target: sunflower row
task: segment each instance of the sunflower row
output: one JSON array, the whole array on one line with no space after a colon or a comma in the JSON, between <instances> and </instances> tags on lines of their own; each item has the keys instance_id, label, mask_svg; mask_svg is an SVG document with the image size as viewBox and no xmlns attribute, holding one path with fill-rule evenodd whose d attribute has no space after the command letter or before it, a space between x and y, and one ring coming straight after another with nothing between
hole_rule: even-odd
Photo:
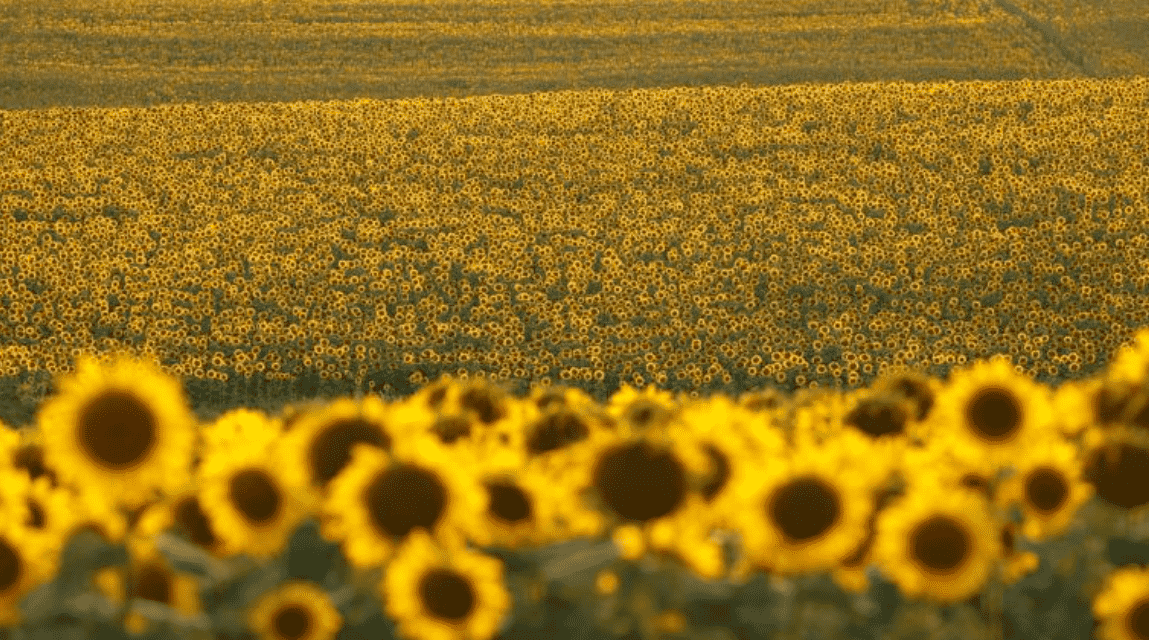
<instances>
[{"instance_id":1,"label":"sunflower row","mask_svg":"<svg viewBox=\"0 0 1149 640\"><path fill-rule=\"evenodd\" d=\"M274 415L239 407L201 425L190 411L178 380L125 353L101 359L83 355L38 412L35 428L1 431L0 504L2 511L0 621L18 626L21 598L58 574L61 550L83 528L128 549L131 569L109 566L95 576L96 589L113 601L143 598L195 616L203 586L175 575L156 542L174 534L217 559L248 557L264 563L283 553L292 534L309 519L357 572L381 572L373 591L402 636L421 639L494 638L506 627L513 604L503 563L484 549L531 550L579 539L611 540L623 559L671 558L702 580L743 584L755 575L800 576L827 572L843 591L864 593L875 567L908 598L950 605L975 598L991 579L1011 585L1038 567L1040 558L1014 542L1050 540L1085 524L1077 514L1093 496L1122 513L1137 514L1149 501L1141 460L1149 456L1149 331L1140 332L1134 345L1118 353L1103 376L1049 390L1002 357L979 362L943 381L906 371L883 377L873 387L846 392L811 389L787 396L771 389L703 399L625 386L602 405L575 388L551 387L518 400L491 383L444 378L393 404L373 396L303 402ZM249 606L246 624L263 638L333 638L346 616L324 588L310 581L287 579ZM1147 573L1129 568L1113 572L1092 599L1106 639L1149 637L1138 612L1149 600ZM135 633L147 626L145 615L124 620ZM610 572L599 575L599 592L610 592ZM733 560L723 549L729 538L738 542Z\"/></svg>"}]
</instances>

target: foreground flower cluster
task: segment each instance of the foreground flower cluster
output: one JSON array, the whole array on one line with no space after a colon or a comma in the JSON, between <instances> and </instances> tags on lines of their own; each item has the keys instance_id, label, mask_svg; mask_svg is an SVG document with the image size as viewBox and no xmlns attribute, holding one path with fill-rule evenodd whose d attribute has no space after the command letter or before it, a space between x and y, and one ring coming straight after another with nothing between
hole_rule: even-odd
<instances>
[{"instance_id":1,"label":"foreground flower cluster","mask_svg":"<svg viewBox=\"0 0 1149 640\"><path fill-rule=\"evenodd\" d=\"M1134 345L1118 353L1103 376L1048 389L1000 357L976 363L942 381L907 371L885 376L870 388L846 392L809 390L790 397L769 390L695 400L655 389L623 387L604 405L573 388L550 387L518 400L488 382L444 378L393 404L372 396L300 403L273 415L240 407L199 425L178 383L153 364L127 356L79 358L74 375L59 378L57 393L42 406L35 429L1 430L0 612L6 625L21 625L21 600L58 574L65 545L84 528L127 548L131 562L98 571L92 589L113 602L148 600L190 615L204 611L199 584L174 570L155 542L173 534L221 560L245 556L263 563L283 554L293 533L309 518L357 571L379 577L370 587L403 637L431 640L498 638L514 606L502 562L486 550L540 547L581 538L611 540L626 560L654 557L676 561L703 580L743 584L757 574L788 577L827 573L843 591L864 592L875 567L909 599L949 604L975 599L991 580L1010 585L1039 567L1039 557L1014 543L1053 539L1083 524L1078 514L1091 498L1132 514L1149 504L1143 460L1149 457L1149 331L1140 332ZM288 577L263 592L246 610L246 626L265 640L330 640L341 630L345 615L322 584ZM1149 572L1136 567L1115 569L1091 598L1100 638L1149 638ZM667 611L657 617L664 634L682 633L691 623L678 612ZM132 634L146 631L148 618L132 612L123 621ZM607 570L597 577L599 593L611 593L619 578ZM732 559L722 541L738 542Z\"/></svg>"}]
</instances>

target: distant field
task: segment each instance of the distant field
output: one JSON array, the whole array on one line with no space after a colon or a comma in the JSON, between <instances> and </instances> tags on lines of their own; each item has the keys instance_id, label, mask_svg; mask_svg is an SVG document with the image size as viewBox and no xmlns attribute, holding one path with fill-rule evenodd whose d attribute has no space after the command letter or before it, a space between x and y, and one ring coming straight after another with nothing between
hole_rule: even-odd
<instances>
[{"instance_id":1,"label":"distant field","mask_svg":"<svg viewBox=\"0 0 1149 640\"><path fill-rule=\"evenodd\" d=\"M428 2L293 0L207 2L182 0L0 2L0 108L24 109L54 106L113 107L186 103L454 97L564 90L663 88L683 86L901 81L1049 79L1149 75L1149 8L1139 0L1073 2L1053 0L710 0L702 2L618 0Z\"/></svg>"},{"instance_id":2,"label":"distant field","mask_svg":"<svg viewBox=\"0 0 1149 640\"><path fill-rule=\"evenodd\" d=\"M1149 81L1136 79L1039 82L805 85L782 87L567 92L463 99L192 105L137 109L59 109L0 112L0 372L0 420L24 425L50 388L51 373L70 370L75 353L126 347L155 354L167 371L182 377L202 417L234 404L275 407L292 398L374 391L396 398L445 372L495 377L519 392L545 382L577 385L603 400L623 382L702 394L762 386L866 385L888 367L919 367L933 374L1001 352L1046 384L1098 372L1113 351L1149 322L1147 208Z\"/></svg>"}]
</instances>

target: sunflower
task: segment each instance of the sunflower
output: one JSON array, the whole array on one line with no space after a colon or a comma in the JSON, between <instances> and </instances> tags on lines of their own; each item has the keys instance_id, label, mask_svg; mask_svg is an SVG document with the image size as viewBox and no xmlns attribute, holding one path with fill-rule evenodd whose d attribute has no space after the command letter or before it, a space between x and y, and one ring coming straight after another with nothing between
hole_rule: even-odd
<instances>
[{"instance_id":1,"label":"sunflower","mask_svg":"<svg viewBox=\"0 0 1149 640\"><path fill-rule=\"evenodd\" d=\"M403 543L379 584L380 599L385 603L387 614L396 622L400 635L415 640L488 640L493 637L512 606L512 598L504 586L502 561L466 549L462 544L437 545L423 529L414 529Z\"/></svg>"},{"instance_id":2,"label":"sunflower","mask_svg":"<svg viewBox=\"0 0 1149 640\"><path fill-rule=\"evenodd\" d=\"M1020 506L1025 519L1022 531L1025 536L1036 541L1059 535L1068 527L1081 505L1093 495L1093 487L1081 480L1082 467L1077 447L1059 438L1050 436L1043 442L1034 444L1015 465L1015 474L1003 482L997 497L999 504L1003 510L1015 504Z\"/></svg>"},{"instance_id":3,"label":"sunflower","mask_svg":"<svg viewBox=\"0 0 1149 640\"><path fill-rule=\"evenodd\" d=\"M1149 432L1122 425L1105 429L1093 426L1086 429L1082 437L1083 478L1093 487L1095 495L1104 503L1116 507L1131 517L1140 517L1149 511L1149 479Z\"/></svg>"},{"instance_id":4,"label":"sunflower","mask_svg":"<svg viewBox=\"0 0 1149 640\"><path fill-rule=\"evenodd\" d=\"M608 413L592 405L552 404L542 411L533 403L524 403L519 434L511 438L511 445L522 446L527 461L560 475L576 462L577 456L571 457L570 452L601 434L609 434L615 432L615 423Z\"/></svg>"},{"instance_id":5,"label":"sunflower","mask_svg":"<svg viewBox=\"0 0 1149 640\"><path fill-rule=\"evenodd\" d=\"M405 434L416 433L429 435L437 439L451 454L465 456L476 462L480 461L486 466L499 466L503 468L520 468L525 461L526 455L523 445L523 418L525 410L522 404L497 396L495 401L483 391L475 391L469 400L455 399L453 387L434 410L424 401L402 401L391 406L390 422L398 433Z\"/></svg>"},{"instance_id":6,"label":"sunflower","mask_svg":"<svg viewBox=\"0 0 1149 640\"><path fill-rule=\"evenodd\" d=\"M71 537L84 522L79 516L83 512L74 493L62 487L54 487L47 476L41 476L31 481L26 497L29 513L27 521L28 536L38 538L55 552L59 553Z\"/></svg>"},{"instance_id":7,"label":"sunflower","mask_svg":"<svg viewBox=\"0 0 1149 640\"><path fill-rule=\"evenodd\" d=\"M1130 382L1136 384L1143 384L1149 377L1149 328L1142 328L1134 335L1132 344L1122 346L1112 357L1105 371L1105 377L1118 381Z\"/></svg>"},{"instance_id":8,"label":"sunflower","mask_svg":"<svg viewBox=\"0 0 1149 640\"><path fill-rule=\"evenodd\" d=\"M619 424L634 431L642 431L649 428L663 428L673 417L679 406L671 392L656 389L652 384L640 391L625 383L610 398L605 408L606 412Z\"/></svg>"},{"instance_id":9,"label":"sunflower","mask_svg":"<svg viewBox=\"0 0 1149 640\"><path fill-rule=\"evenodd\" d=\"M581 389L561 384L557 384L546 387L534 387L523 401L533 405L535 409L543 413L549 408L562 406L578 410L585 407L597 406L597 402L591 396Z\"/></svg>"},{"instance_id":10,"label":"sunflower","mask_svg":"<svg viewBox=\"0 0 1149 640\"><path fill-rule=\"evenodd\" d=\"M223 542L228 554L243 553L259 558L269 558L281 552L295 529L318 503L297 476L286 474L281 459L280 447L267 443L247 446L237 445L228 449L209 450L198 471L199 501L213 531Z\"/></svg>"},{"instance_id":11,"label":"sunflower","mask_svg":"<svg viewBox=\"0 0 1149 640\"><path fill-rule=\"evenodd\" d=\"M37 420L44 442L45 463L68 481L109 496L118 503L133 509L146 502L156 490L167 490L180 484L189 476L195 437L195 422L178 381L160 372L153 364L121 354L110 366L104 367L94 358L84 355L78 359L76 374L58 379L59 394L49 399L41 406Z\"/></svg>"},{"instance_id":12,"label":"sunflower","mask_svg":"<svg viewBox=\"0 0 1149 640\"><path fill-rule=\"evenodd\" d=\"M18 625L21 621L20 602L32 589L54 579L59 568L59 552L43 539L28 535L28 530L22 520L2 519L0 523L0 625Z\"/></svg>"},{"instance_id":13,"label":"sunflower","mask_svg":"<svg viewBox=\"0 0 1149 640\"><path fill-rule=\"evenodd\" d=\"M1099 623L1098 640L1142 640L1149 639L1149 569L1143 567L1133 566L1116 569L1106 577L1104 588L1093 598L1092 607L1095 620Z\"/></svg>"},{"instance_id":14,"label":"sunflower","mask_svg":"<svg viewBox=\"0 0 1149 640\"><path fill-rule=\"evenodd\" d=\"M179 533L188 540L219 559L229 555L225 541L215 534L213 523L201 503L198 489L192 484L157 503L149 506L139 519L133 529L138 540L152 541L161 533L172 531Z\"/></svg>"},{"instance_id":15,"label":"sunflower","mask_svg":"<svg viewBox=\"0 0 1149 640\"><path fill-rule=\"evenodd\" d=\"M413 434L394 443L391 454L375 446L356 444L352 449L352 461L332 482L321 507L320 532L328 541L341 542L344 554L354 566L365 569L383 564L390 558L396 546L415 529L424 528L438 539L450 537L483 537L481 519L488 506L488 496L478 482L478 469L463 458L451 456L437 440L425 434Z\"/></svg>"},{"instance_id":16,"label":"sunflower","mask_svg":"<svg viewBox=\"0 0 1149 640\"><path fill-rule=\"evenodd\" d=\"M843 590L854 593L865 593L869 588L868 569L872 562L873 543L876 538L876 522L879 515L893 499L904 493L904 484L892 477L884 486L875 487L872 496L874 505L870 512L862 539L852 552L840 561L831 571L831 579Z\"/></svg>"},{"instance_id":17,"label":"sunflower","mask_svg":"<svg viewBox=\"0 0 1149 640\"><path fill-rule=\"evenodd\" d=\"M575 536L563 523L576 519L569 505L575 500L566 486L554 484L536 467L512 469L497 465L483 467L478 473L480 483L488 495L488 506L481 519L482 526L475 531L476 542L483 546L497 546L501 548L517 548L567 540Z\"/></svg>"},{"instance_id":18,"label":"sunflower","mask_svg":"<svg viewBox=\"0 0 1149 640\"><path fill-rule=\"evenodd\" d=\"M135 605L139 601L154 602L165 606L184 616L195 616L204 612L199 597L199 580L195 576L175 571L164 556L151 546L133 540L128 544L129 562L128 567L110 566L99 569L92 577L94 585L104 596L117 605L130 601L124 620L125 627L134 634L145 633L151 624Z\"/></svg>"},{"instance_id":19,"label":"sunflower","mask_svg":"<svg viewBox=\"0 0 1149 640\"><path fill-rule=\"evenodd\" d=\"M247 408L237 408L224 412L212 422L199 430L201 438L198 452L201 459L217 451L252 446L266 448L283 437L282 422L278 417L270 417L261 411Z\"/></svg>"},{"instance_id":20,"label":"sunflower","mask_svg":"<svg viewBox=\"0 0 1149 640\"><path fill-rule=\"evenodd\" d=\"M874 558L880 570L893 581L906 596L946 604L964 601L980 591L1000 557L1000 522L994 517L984 496L972 490L956 488L930 487L924 483L912 487L878 516Z\"/></svg>"},{"instance_id":21,"label":"sunflower","mask_svg":"<svg viewBox=\"0 0 1149 640\"><path fill-rule=\"evenodd\" d=\"M1002 553L1002 569L1001 578L1004 585L1012 585L1025 576L1037 569L1040 563L1039 555L1029 551L1020 551L1015 547L1016 525L1011 522L1005 522L1002 527L1000 538Z\"/></svg>"},{"instance_id":22,"label":"sunflower","mask_svg":"<svg viewBox=\"0 0 1149 640\"><path fill-rule=\"evenodd\" d=\"M771 412L784 410L789 400L784 392L774 387L765 387L759 390L746 392L739 395L737 402L742 407L754 412Z\"/></svg>"},{"instance_id":23,"label":"sunflower","mask_svg":"<svg viewBox=\"0 0 1149 640\"><path fill-rule=\"evenodd\" d=\"M10 456L5 454L4 461L11 460L11 465L25 470L28 474L30 479L34 480L44 475L52 486L58 486L62 485L53 469L45 464L42 437L38 428L26 428L16 432L6 433L2 446L4 451L10 452ZM10 438L15 433L17 440L13 443Z\"/></svg>"},{"instance_id":24,"label":"sunflower","mask_svg":"<svg viewBox=\"0 0 1149 640\"><path fill-rule=\"evenodd\" d=\"M904 483L915 486L919 485L938 486L945 488L963 488L975 490L992 499L1003 476L1011 470L1010 465L985 457L978 448L963 442L951 443L941 439L933 439L923 447L910 447L903 451L898 474Z\"/></svg>"},{"instance_id":25,"label":"sunflower","mask_svg":"<svg viewBox=\"0 0 1149 640\"><path fill-rule=\"evenodd\" d=\"M375 396L367 396L361 399L339 398L330 403L322 410L311 411L299 417L292 429L283 437L281 450L284 455L283 471L293 486L305 486L312 499L319 499L327 493L328 485L348 464L351 450L355 444L362 443L387 451L400 435L393 421L391 408L381 399Z\"/></svg>"},{"instance_id":26,"label":"sunflower","mask_svg":"<svg viewBox=\"0 0 1149 640\"><path fill-rule=\"evenodd\" d=\"M864 538L867 520L874 505L871 499L879 474L856 463L838 440L830 439L820 445L809 442L797 445L789 458L738 488L739 504L732 516L742 539L742 557L732 573L738 581L744 581L753 567L782 575L806 574L831 569L857 548Z\"/></svg>"},{"instance_id":27,"label":"sunflower","mask_svg":"<svg viewBox=\"0 0 1149 640\"><path fill-rule=\"evenodd\" d=\"M859 462L883 481L898 471L905 456L923 437L920 425L913 420L913 405L903 397L896 394L866 389L860 389L843 395L837 409L823 425L823 438L833 438L839 440L841 448L855 456Z\"/></svg>"},{"instance_id":28,"label":"sunflower","mask_svg":"<svg viewBox=\"0 0 1149 640\"><path fill-rule=\"evenodd\" d=\"M715 520L701 495L692 489L714 470L711 460L700 445L689 438L673 437L665 430L654 429L639 433L624 430L592 432L589 439L567 450L568 464L551 478L556 484L568 486L597 517L587 522L591 527L587 535L596 536L604 529L610 529L612 537L626 559L638 559L649 549L681 559L698 575L708 578L718 577L723 570L721 545L709 538L709 523Z\"/></svg>"},{"instance_id":29,"label":"sunflower","mask_svg":"<svg viewBox=\"0 0 1149 640\"><path fill-rule=\"evenodd\" d=\"M248 626L263 640L333 640L342 627L343 619L326 592L316 584L302 580L290 580L261 596L251 607L248 614Z\"/></svg>"},{"instance_id":30,"label":"sunflower","mask_svg":"<svg viewBox=\"0 0 1149 640\"><path fill-rule=\"evenodd\" d=\"M749 411L723 395L716 395L704 400L688 402L682 406L667 426L667 433L676 441L688 442L701 447L709 460L710 468L695 488L710 508L709 512L713 517L711 524L716 527L730 527L724 516L731 511L729 501L736 499L735 489L761 473L761 467L789 455L784 433L771 420L768 414Z\"/></svg>"},{"instance_id":31,"label":"sunflower","mask_svg":"<svg viewBox=\"0 0 1149 640\"><path fill-rule=\"evenodd\" d=\"M931 420L933 424L931 439L938 438L972 447L994 462L1005 464L1024 454L1025 449L1034 438L1044 435L1054 428L1052 405L1049 390L1016 371L1006 358L996 357L988 361L979 361L970 368L954 373L949 383L938 395Z\"/></svg>"},{"instance_id":32,"label":"sunflower","mask_svg":"<svg viewBox=\"0 0 1149 640\"><path fill-rule=\"evenodd\" d=\"M917 427L922 426L927 422L935 405L937 396L943 387L942 381L918 371L909 369L891 371L882 374L872 387L876 393L895 395L900 396L912 404L911 426L907 429L917 438Z\"/></svg>"}]
</instances>

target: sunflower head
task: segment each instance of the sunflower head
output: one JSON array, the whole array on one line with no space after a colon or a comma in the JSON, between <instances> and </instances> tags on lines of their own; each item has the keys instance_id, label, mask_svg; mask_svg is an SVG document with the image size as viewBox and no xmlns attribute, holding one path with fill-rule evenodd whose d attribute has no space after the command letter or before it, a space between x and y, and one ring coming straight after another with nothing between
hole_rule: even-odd
<instances>
[{"instance_id":1,"label":"sunflower head","mask_svg":"<svg viewBox=\"0 0 1149 640\"><path fill-rule=\"evenodd\" d=\"M37 419L43 438L46 463L67 481L103 492L127 507L136 507L150 499L156 490L171 491L189 478L195 437L195 422L178 381L162 373L151 363L121 355L109 367L85 356L78 361L76 375L62 378L58 384L60 392L42 405Z\"/></svg>"},{"instance_id":2,"label":"sunflower head","mask_svg":"<svg viewBox=\"0 0 1149 640\"><path fill-rule=\"evenodd\" d=\"M291 580L281 584L273 590L263 594L250 608L248 614L248 624L263 640L333 640L343 624L343 617L333 605L327 592L314 583L302 580Z\"/></svg>"},{"instance_id":3,"label":"sunflower head","mask_svg":"<svg viewBox=\"0 0 1149 640\"><path fill-rule=\"evenodd\" d=\"M900 589L910 597L944 603L955 603L968 599L981 589L1000 556L1000 524L990 510L988 501L978 493L937 485L917 484L878 517L878 536L874 550L879 567L896 582Z\"/></svg>"},{"instance_id":4,"label":"sunflower head","mask_svg":"<svg viewBox=\"0 0 1149 640\"><path fill-rule=\"evenodd\" d=\"M1128 510L1141 507L1149 502L1149 437L1137 430L1124 426L1102 431L1097 428L1089 428L1084 437L1083 471L1082 476L1093 488L1097 496L1106 503Z\"/></svg>"}]
</instances>

